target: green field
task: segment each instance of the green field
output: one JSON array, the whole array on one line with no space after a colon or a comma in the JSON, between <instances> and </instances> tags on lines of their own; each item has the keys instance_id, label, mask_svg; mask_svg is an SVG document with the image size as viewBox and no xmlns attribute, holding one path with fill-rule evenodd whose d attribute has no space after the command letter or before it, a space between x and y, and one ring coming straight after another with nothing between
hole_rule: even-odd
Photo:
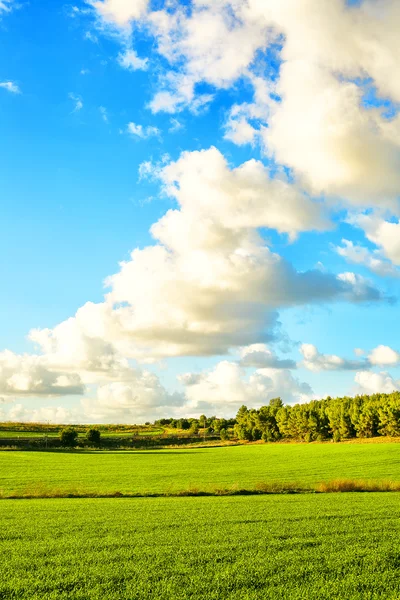
<instances>
[{"instance_id":1,"label":"green field","mask_svg":"<svg viewBox=\"0 0 400 600\"><path fill-rule=\"evenodd\" d=\"M211 498L189 498L5 500L0 503L0 599L5 600L136 600L143 599L168 600L333 599L399 599L400 592L400 494L371 494L314 495Z\"/></svg>"},{"instance_id":2,"label":"green field","mask_svg":"<svg viewBox=\"0 0 400 600\"><path fill-rule=\"evenodd\" d=\"M348 493L175 498L56 498L0 500L0 600L234 600L400 599L400 493ZM205 491L232 486L253 490L259 482L282 482L312 485L339 478L400 481L400 444L396 443L325 444L268 444L171 450L102 452L96 451L36 452L0 451L0 495L59 494L63 491L102 494L118 492L125 494L167 493L194 488Z\"/></svg>"},{"instance_id":3,"label":"green field","mask_svg":"<svg viewBox=\"0 0 400 600\"><path fill-rule=\"evenodd\" d=\"M118 491L124 493L169 492L191 488L196 488L207 491L215 487L237 486L249 489L261 482L275 481L312 485L338 478L361 479L387 479L400 481L400 443L367 444L290 444L250 445L227 447L121 452L75 452L0 452L0 493L22 492L28 488L43 487L47 489L70 490L104 494Z\"/></svg>"}]
</instances>

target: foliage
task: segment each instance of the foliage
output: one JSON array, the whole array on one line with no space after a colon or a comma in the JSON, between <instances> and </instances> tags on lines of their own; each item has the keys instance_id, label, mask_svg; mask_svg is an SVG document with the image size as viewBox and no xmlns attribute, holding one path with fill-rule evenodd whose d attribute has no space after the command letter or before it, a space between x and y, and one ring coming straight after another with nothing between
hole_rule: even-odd
<instances>
[{"instance_id":1,"label":"foliage","mask_svg":"<svg viewBox=\"0 0 400 600\"><path fill-rule=\"evenodd\" d=\"M219 432L221 440L225 441L225 440L229 439L229 435L226 429L225 428L221 428Z\"/></svg>"},{"instance_id":2,"label":"foliage","mask_svg":"<svg viewBox=\"0 0 400 600\"><path fill-rule=\"evenodd\" d=\"M346 397L334 399L330 397L326 399L292 406L283 404L280 398L276 398L270 401L268 406L263 406L257 410L242 406L237 413L234 434L240 440L255 441L261 439L267 442L273 442L281 439L298 440L309 442L326 440L331 439L336 442L357 437L362 438L368 438L380 436L400 436L400 392L394 392L390 394L380 394L356 396L355 398Z\"/></svg>"},{"instance_id":3,"label":"foliage","mask_svg":"<svg viewBox=\"0 0 400 600\"><path fill-rule=\"evenodd\" d=\"M86 440L96 445L100 443L101 439L101 433L99 429L93 428L89 428L86 434Z\"/></svg>"},{"instance_id":4,"label":"foliage","mask_svg":"<svg viewBox=\"0 0 400 600\"><path fill-rule=\"evenodd\" d=\"M78 442L78 432L72 427L66 427L61 431L60 438L62 446L67 447L76 447Z\"/></svg>"}]
</instances>

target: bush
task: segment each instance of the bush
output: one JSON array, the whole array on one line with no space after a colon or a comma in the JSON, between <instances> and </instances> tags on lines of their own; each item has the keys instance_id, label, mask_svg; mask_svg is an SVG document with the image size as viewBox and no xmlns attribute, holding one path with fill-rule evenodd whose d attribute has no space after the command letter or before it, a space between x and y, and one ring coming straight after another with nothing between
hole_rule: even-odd
<instances>
[{"instance_id":1,"label":"bush","mask_svg":"<svg viewBox=\"0 0 400 600\"><path fill-rule=\"evenodd\" d=\"M101 434L99 430L94 428L92 428L87 431L86 436L86 440L91 443L95 444L99 444L101 440Z\"/></svg>"},{"instance_id":2,"label":"bush","mask_svg":"<svg viewBox=\"0 0 400 600\"><path fill-rule=\"evenodd\" d=\"M220 433L220 436L221 440L225 440L229 439L229 436L227 430L224 428L222 428L219 433Z\"/></svg>"},{"instance_id":3,"label":"bush","mask_svg":"<svg viewBox=\"0 0 400 600\"><path fill-rule=\"evenodd\" d=\"M65 447L77 447L78 433L73 427L67 427L62 430L60 435L61 445Z\"/></svg>"}]
</instances>

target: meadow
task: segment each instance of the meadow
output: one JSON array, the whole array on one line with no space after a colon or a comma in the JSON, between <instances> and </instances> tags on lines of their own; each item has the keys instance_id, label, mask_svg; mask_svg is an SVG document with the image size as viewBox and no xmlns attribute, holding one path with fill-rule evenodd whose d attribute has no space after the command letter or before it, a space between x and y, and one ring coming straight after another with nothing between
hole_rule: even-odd
<instances>
[{"instance_id":1,"label":"meadow","mask_svg":"<svg viewBox=\"0 0 400 600\"><path fill-rule=\"evenodd\" d=\"M328 599L397 600L400 596L400 494L355 494L343 494L209 498L188 498L3 500L0 504L0 599L5 600L183 600Z\"/></svg>"},{"instance_id":2,"label":"meadow","mask_svg":"<svg viewBox=\"0 0 400 600\"><path fill-rule=\"evenodd\" d=\"M0 496L72 493L103 495L118 492L125 494L170 493L191 489L204 491L235 486L246 489L253 489L261 483L297 484L303 486L314 486L320 483L337 479L356 479L400 481L400 443L385 443L263 444L207 448L177 449L146 451L94 451L34 452L6 451L0 452Z\"/></svg>"}]
</instances>

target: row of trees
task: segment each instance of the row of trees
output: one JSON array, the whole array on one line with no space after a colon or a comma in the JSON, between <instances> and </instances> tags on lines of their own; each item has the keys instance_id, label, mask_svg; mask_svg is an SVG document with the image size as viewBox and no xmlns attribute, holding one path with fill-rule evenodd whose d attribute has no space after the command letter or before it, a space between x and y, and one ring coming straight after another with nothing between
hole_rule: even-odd
<instances>
[{"instance_id":1,"label":"row of trees","mask_svg":"<svg viewBox=\"0 0 400 600\"><path fill-rule=\"evenodd\" d=\"M76 428L72 427L67 427L62 430L60 435L61 445L65 447L76 447L78 443L78 432ZM101 434L99 429L91 428L86 432L86 440L90 443L94 445L98 445L101 440Z\"/></svg>"},{"instance_id":2,"label":"row of trees","mask_svg":"<svg viewBox=\"0 0 400 600\"><path fill-rule=\"evenodd\" d=\"M305 404L285 405L279 397L270 401L268 405L256 410L242 406L238 411L234 428L234 437L239 439L252 441L261 439L267 442L277 441L283 439L301 440L309 442L317 440L322 441L332 439L336 441L353 438L368 438L378 436L400 436L400 392L394 392L390 394L363 395L354 397L333 398L329 397L323 400L313 401Z\"/></svg>"},{"instance_id":3,"label":"row of trees","mask_svg":"<svg viewBox=\"0 0 400 600\"><path fill-rule=\"evenodd\" d=\"M201 415L198 419L194 418L185 418L175 419L171 418L167 419L166 418L157 420L154 423L155 426L168 427L172 429L176 429L185 430L194 435L199 433L200 429L205 430L207 434L214 433L219 434L222 430L226 431L234 426L236 422L236 419L230 419L218 418L215 416L208 417L205 415Z\"/></svg>"}]
</instances>

